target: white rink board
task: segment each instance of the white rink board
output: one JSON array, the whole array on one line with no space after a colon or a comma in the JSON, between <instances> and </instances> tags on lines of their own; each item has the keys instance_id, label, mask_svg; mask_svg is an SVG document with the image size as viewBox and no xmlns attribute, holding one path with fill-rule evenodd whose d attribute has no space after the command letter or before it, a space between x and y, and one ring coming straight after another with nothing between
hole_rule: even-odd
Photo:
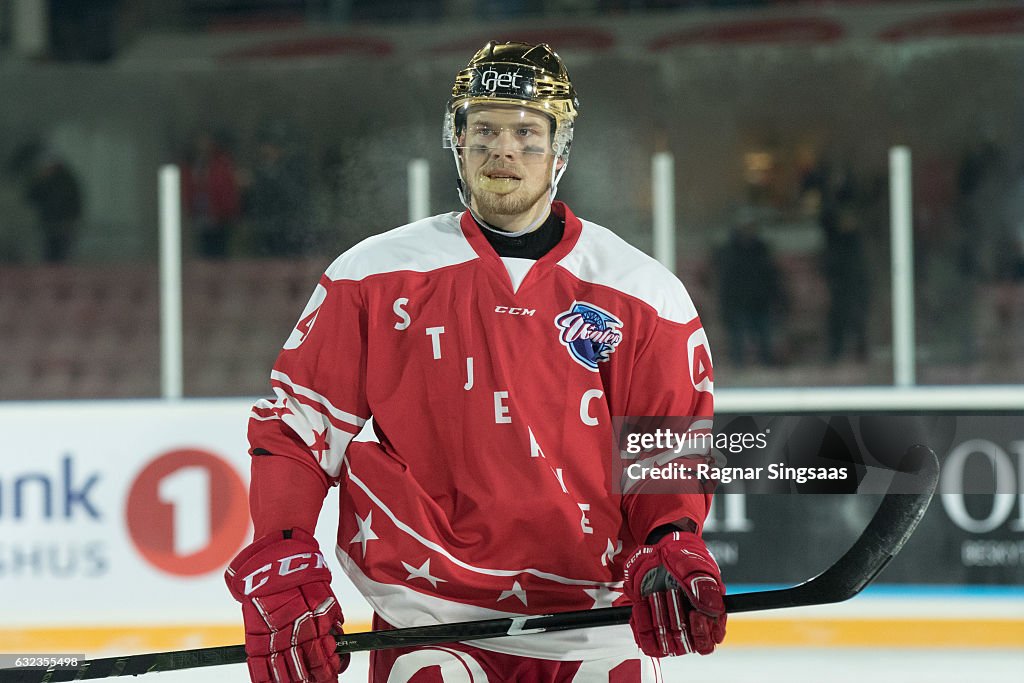
<instances>
[{"instance_id":1,"label":"white rink board","mask_svg":"<svg viewBox=\"0 0 1024 683\"><path fill-rule=\"evenodd\" d=\"M251 400L58 402L0 404L0 433L4 443L0 464L0 580L5 588L0 610L3 627L141 624L239 624L238 607L225 588L221 574L228 560L251 538L245 490L249 480L246 429ZM155 464L163 455L198 451L210 462L220 461L237 476L240 490L225 508L232 510L236 524L222 533L215 529L221 522L209 489L220 474L205 471L202 466L181 467L162 477ZM163 554L171 564L193 569L205 554L207 569L192 575L152 563L133 538L130 526L155 534L161 513L168 538L148 541L165 547ZM334 587L350 620L366 622L371 615L369 607L337 568ZM330 495L316 533L326 556L333 560L337 514L337 495ZM128 509L133 486L138 499L143 507ZM238 528L238 514L245 515L245 529ZM174 468L174 455L162 461Z\"/></svg>"},{"instance_id":2,"label":"white rink board","mask_svg":"<svg viewBox=\"0 0 1024 683\"><path fill-rule=\"evenodd\" d=\"M228 596L221 574L227 561L252 535L248 526L233 537L202 532L203 525L217 527L219 522L202 468L170 470L148 496L175 512L167 541L171 562L189 566L191 557L213 552L210 569L191 575L165 570L149 560L130 530L132 490L138 493L147 473L169 453L199 452L230 469L242 489L242 507L249 466L245 434L251 399L0 403L0 433L4 448L0 460L0 629L75 626L83 628L222 624L240 630L238 605ZM666 680L763 681L911 681L962 681L967 670L972 678L991 675L1013 680L1024 667L1024 641L1018 649L961 651L879 649L814 650L735 648L707 658L687 657L668 663ZM851 602L791 614L795 622L802 617L940 619L960 616L1005 619L1018 624L1024 619L1024 593L1013 596L891 596L875 599L869 591ZM372 612L331 558L335 589L353 631L364 629ZM147 676L143 681L246 681L242 666ZM338 498L330 494L316 533L326 556L334 553ZM115 649L87 652L88 657L117 656L151 649L121 642ZM160 508L142 501L147 514L134 522L146 530L159 527ZM352 674L341 680L365 680L365 655L356 656ZM735 618L755 621L763 615L743 615ZM209 507L209 516L193 514Z\"/></svg>"}]
</instances>

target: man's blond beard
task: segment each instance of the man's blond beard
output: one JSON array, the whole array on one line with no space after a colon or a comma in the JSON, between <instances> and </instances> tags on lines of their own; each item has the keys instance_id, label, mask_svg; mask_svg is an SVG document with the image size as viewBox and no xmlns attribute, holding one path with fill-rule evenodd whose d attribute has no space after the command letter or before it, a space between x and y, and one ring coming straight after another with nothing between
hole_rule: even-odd
<instances>
[{"instance_id":1,"label":"man's blond beard","mask_svg":"<svg viewBox=\"0 0 1024 683\"><path fill-rule=\"evenodd\" d=\"M502 195L485 192L474 192L472 186L470 190L472 198L476 201L478 212L485 214L505 216L516 216L531 210L541 198L548 194L548 187L541 187L536 193L532 195L516 192Z\"/></svg>"},{"instance_id":2,"label":"man's blond beard","mask_svg":"<svg viewBox=\"0 0 1024 683\"><path fill-rule=\"evenodd\" d=\"M550 186L546 184L534 193L528 193L525 187L507 194L492 193L478 190L476 184L467 177L466 184L471 204L475 204L475 209L479 214L498 216L518 216L531 210L544 197L550 196ZM550 156L544 160L550 162ZM546 164L550 168L550 163Z\"/></svg>"}]
</instances>

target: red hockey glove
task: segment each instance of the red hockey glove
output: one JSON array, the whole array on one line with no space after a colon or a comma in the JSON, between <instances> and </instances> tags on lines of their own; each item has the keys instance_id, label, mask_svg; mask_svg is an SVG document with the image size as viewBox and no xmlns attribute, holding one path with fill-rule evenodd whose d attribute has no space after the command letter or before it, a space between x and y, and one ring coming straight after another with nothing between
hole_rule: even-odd
<instances>
[{"instance_id":1,"label":"red hockey glove","mask_svg":"<svg viewBox=\"0 0 1024 683\"><path fill-rule=\"evenodd\" d=\"M625 593L633 602L630 624L637 642L644 653L656 657L693 653L709 654L724 640L727 619L723 599L725 588L717 564L708 551L701 537L692 533L679 531L666 535L654 545L642 545L627 561L625 567Z\"/></svg>"},{"instance_id":2,"label":"red hockey glove","mask_svg":"<svg viewBox=\"0 0 1024 683\"><path fill-rule=\"evenodd\" d=\"M342 658L335 653L336 641L334 635L342 633L343 614L330 587L331 574L313 536L297 528L266 535L241 551L226 569L225 579L232 596L242 604L250 678L255 683L337 681L339 673L349 666L349 654Z\"/></svg>"}]
</instances>

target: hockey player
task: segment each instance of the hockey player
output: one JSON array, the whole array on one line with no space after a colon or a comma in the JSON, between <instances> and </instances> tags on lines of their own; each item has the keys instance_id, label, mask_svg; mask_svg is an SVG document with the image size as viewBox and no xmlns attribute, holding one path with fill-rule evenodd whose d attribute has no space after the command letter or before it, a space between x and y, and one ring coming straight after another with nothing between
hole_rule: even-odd
<instances>
[{"instance_id":1,"label":"hockey player","mask_svg":"<svg viewBox=\"0 0 1024 683\"><path fill-rule=\"evenodd\" d=\"M252 461L251 506L256 540L233 560L225 575L232 594L242 605L250 675L253 681L332 681L349 663L332 652L344 620L313 532L326 493L337 485L341 498L336 553L342 567L375 610L374 629L633 604L632 633L623 626L509 637L443 646L380 651L371 656L371 681L600 681L608 683L660 680L657 657L712 651L725 635L721 574L700 536L711 493L685 488L651 493L645 482L616 494L612 472L613 416L693 416L707 430L712 409L713 377L705 334L685 288L669 271L604 228L578 218L553 197L568 160L578 102L563 61L546 45L491 42L457 75L444 121L444 144L453 151L465 212L434 216L370 238L343 254L328 268L274 366L271 379L275 397L255 404L249 426ZM374 438L354 438L365 426Z\"/></svg>"}]
</instances>

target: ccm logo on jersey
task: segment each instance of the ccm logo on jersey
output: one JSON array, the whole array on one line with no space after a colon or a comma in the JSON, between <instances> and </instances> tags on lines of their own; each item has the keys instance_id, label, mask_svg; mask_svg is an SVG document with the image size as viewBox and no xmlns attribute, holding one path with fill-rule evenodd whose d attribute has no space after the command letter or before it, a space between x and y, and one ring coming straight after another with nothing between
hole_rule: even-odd
<instances>
[{"instance_id":1,"label":"ccm logo on jersey","mask_svg":"<svg viewBox=\"0 0 1024 683\"><path fill-rule=\"evenodd\" d=\"M531 309L516 307L496 306L493 312L517 316L532 316L536 313L536 309Z\"/></svg>"},{"instance_id":2,"label":"ccm logo on jersey","mask_svg":"<svg viewBox=\"0 0 1024 683\"><path fill-rule=\"evenodd\" d=\"M574 360L591 371L598 371L598 363L608 361L610 355L623 339L621 328L623 324L617 317L592 304L576 301L569 310L556 316L554 323L559 332L559 341L565 346Z\"/></svg>"},{"instance_id":3,"label":"ccm logo on jersey","mask_svg":"<svg viewBox=\"0 0 1024 683\"><path fill-rule=\"evenodd\" d=\"M301 553L282 558L271 564L264 565L244 578L244 594L249 595L268 582L269 576L262 576L257 583L253 583L257 576L270 573L274 563L278 565L277 575L284 576L311 568L318 569L325 567L326 563L321 553L315 553ZM315 563L309 562L315 558Z\"/></svg>"}]
</instances>

